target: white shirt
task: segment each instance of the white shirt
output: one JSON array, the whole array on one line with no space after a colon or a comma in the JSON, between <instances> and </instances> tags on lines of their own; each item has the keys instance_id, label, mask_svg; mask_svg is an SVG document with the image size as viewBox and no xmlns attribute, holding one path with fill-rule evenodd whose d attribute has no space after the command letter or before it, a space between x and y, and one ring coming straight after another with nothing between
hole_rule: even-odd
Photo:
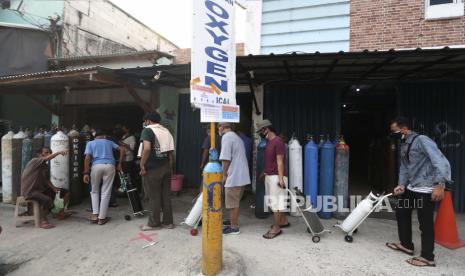
<instances>
[{"instance_id":1,"label":"white shirt","mask_svg":"<svg viewBox=\"0 0 465 276\"><path fill-rule=\"evenodd\" d=\"M126 145L128 145L125 148L125 157L124 161L128 162L132 162L134 159L134 151L136 143L136 139L134 135L131 135L127 137L122 139L122 142Z\"/></svg>"}]
</instances>

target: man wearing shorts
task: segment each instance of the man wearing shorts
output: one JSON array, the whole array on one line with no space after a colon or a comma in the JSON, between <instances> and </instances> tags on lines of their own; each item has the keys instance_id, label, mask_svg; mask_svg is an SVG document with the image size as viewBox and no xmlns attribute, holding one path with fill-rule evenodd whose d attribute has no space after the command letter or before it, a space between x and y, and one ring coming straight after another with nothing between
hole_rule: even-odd
<instances>
[{"instance_id":1,"label":"man wearing shorts","mask_svg":"<svg viewBox=\"0 0 465 276\"><path fill-rule=\"evenodd\" d=\"M260 176L265 178L265 183L266 203L273 212L274 223L269 231L262 236L266 239L272 239L283 233L282 232L281 228L285 228L290 226L284 213L287 209L287 193L286 189L288 180L286 175L285 166L285 160L286 150L285 145L279 136L276 135L276 132L269 120L263 120L257 124L256 128L261 137L268 140L265 150L265 166L263 174Z\"/></svg>"},{"instance_id":2,"label":"man wearing shorts","mask_svg":"<svg viewBox=\"0 0 465 276\"><path fill-rule=\"evenodd\" d=\"M231 124L227 123L219 123L219 135L222 136L221 143L222 147L219 159L222 161L223 169L223 177L225 189L225 204L230 213L230 225L225 227L223 230L223 234L227 235L240 234L238 220L240 203L244 190L244 186L251 184L246 153L244 144L241 138L234 132L232 130Z\"/></svg>"},{"instance_id":3,"label":"man wearing shorts","mask_svg":"<svg viewBox=\"0 0 465 276\"><path fill-rule=\"evenodd\" d=\"M60 192L60 196L64 199L65 207L69 199L69 195L68 191L57 188L51 183L48 177L49 173L49 168L47 162L59 155L67 155L66 151L57 152L52 154L50 148L43 148L37 152L37 156L28 162L23 172L21 180L21 195L27 200L32 200L37 201L40 206L40 227L44 229L48 229L56 227L48 222L47 215L53 206L53 202L56 193ZM60 210L58 217L60 220L70 216L64 212L64 210Z\"/></svg>"}]
</instances>

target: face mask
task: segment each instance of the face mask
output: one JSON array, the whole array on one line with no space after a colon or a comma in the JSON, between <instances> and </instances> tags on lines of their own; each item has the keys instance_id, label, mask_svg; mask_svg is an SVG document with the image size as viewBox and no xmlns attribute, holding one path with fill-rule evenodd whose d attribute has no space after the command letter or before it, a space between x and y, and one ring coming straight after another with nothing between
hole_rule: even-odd
<instances>
[{"instance_id":1,"label":"face mask","mask_svg":"<svg viewBox=\"0 0 465 276\"><path fill-rule=\"evenodd\" d=\"M399 131L400 132L395 132L390 134L391 137L396 139L400 139L403 138L403 134Z\"/></svg>"},{"instance_id":2,"label":"face mask","mask_svg":"<svg viewBox=\"0 0 465 276\"><path fill-rule=\"evenodd\" d=\"M267 135L267 134L263 132L259 132L261 133L259 134L261 138L266 139Z\"/></svg>"},{"instance_id":3,"label":"face mask","mask_svg":"<svg viewBox=\"0 0 465 276\"><path fill-rule=\"evenodd\" d=\"M223 134L219 129L218 134L221 138L223 135Z\"/></svg>"}]
</instances>

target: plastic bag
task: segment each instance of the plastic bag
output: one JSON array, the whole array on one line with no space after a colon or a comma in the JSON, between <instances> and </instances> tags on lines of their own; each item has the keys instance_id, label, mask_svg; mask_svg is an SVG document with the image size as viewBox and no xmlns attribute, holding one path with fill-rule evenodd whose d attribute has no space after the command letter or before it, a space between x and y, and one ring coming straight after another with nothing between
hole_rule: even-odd
<instances>
[{"instance_id":1,"label":"plastic bag","mask_svg":"<svg viewBox=\"0 0 465 276\"><path fill-rule=\"evenodd\" d=\"M60 198L60 192L57 192L55 196L54 203L54 207L52 209L52 213L57 214L63 209L64 209L64 199Z\"/></svg>"}]
</instances>

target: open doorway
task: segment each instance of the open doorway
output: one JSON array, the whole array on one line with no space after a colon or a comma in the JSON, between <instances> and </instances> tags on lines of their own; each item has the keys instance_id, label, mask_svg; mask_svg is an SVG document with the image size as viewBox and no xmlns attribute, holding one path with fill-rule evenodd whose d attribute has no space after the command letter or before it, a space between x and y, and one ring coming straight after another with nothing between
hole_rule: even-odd
<instances>
[{"instance_id":1,"label":"open doorway","mask_svg":"<svg viewBox=\"0 0 465 276\"><path fill-rule=\"evenodd\" d=\"M394 118L397 113L397 95L394 87L353 86L342 96L341 103L341 115L342 131L345 135L345 139L350 147L350 152L349 193L353 195L365 195L372 191L379 192L390 191L396 185L397 179L397 147L396 142L389 137L389 122Z\"/></svg>"}]
</instances>

